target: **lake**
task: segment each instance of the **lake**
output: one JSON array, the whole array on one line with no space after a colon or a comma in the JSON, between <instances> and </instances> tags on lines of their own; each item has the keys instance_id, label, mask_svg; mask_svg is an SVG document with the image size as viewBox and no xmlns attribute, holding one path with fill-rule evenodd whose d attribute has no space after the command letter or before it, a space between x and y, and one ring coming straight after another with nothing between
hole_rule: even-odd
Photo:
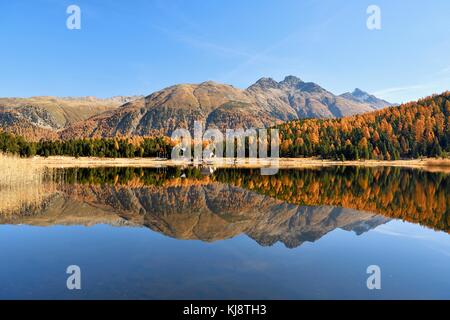
<instances>
[{"instance_id":1,"label":"lake","mask_svg":"<svg viewBox=\"0 0 450 320\"><path fill-rule=\"evenodd\" d=\"M281 170L274 176L262 176L259 170L245 169L222 169L187 167L168 167L155 169L133 168L94 168L48 169L36 172L34 179L13 171L14 179L4 173L0 179L0 299L291 299L450 299L450 174L403 168L326 167L315 169ZM69 276L65 270L73 264L81 269L81 290L68 290L66 283ZM369 266L378 266L377 281L381 289L368 289Z\"/></svg>"}]
</instances>

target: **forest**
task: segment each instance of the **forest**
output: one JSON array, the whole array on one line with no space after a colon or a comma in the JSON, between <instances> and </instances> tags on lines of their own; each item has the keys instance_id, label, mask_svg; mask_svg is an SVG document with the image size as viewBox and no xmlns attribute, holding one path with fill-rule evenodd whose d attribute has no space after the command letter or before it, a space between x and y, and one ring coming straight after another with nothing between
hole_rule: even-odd
<instances>
[{"instance_id":1,"label":"forest","mask_svg":"<svg viewBox=\"0 0 450 320\"><path fill-rule=\"evenodd\" d=\"M450 92L446 92L440 95L436 95L402 105L360 115L336 119L305 119L292 121L279 126L281 138L280 153L283 157L309 157L316 156L329 159L350 160L367 159L390 160L425 157L439 157L448 155L450 151Z\"/></svg>"}]
</instances>

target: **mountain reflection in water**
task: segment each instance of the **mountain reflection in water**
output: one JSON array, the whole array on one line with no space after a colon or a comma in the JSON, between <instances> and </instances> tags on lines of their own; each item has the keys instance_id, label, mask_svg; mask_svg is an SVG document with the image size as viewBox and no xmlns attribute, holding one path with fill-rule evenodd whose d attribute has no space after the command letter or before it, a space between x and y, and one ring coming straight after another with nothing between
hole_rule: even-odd
<instances>
[{"instance_id":1,"label":"mountain reflection in water","mask_svg":"<svg viewBox=\"0 0 450 320\"><path fill-rule=\"evenodd\" d=\"M192 167L183 168L170 167L159 169L129 168L89 168L55 169L44 172L38 183L13 186L0 182L0 192L3 198L0 204L0 224L23 224L36 226L109 224L115 226L143 226L152 230L177 239L193 239L209 242L232 238L244 233L261 245L269 246L279 242L290 248L298 247L303 243L316 241L331 231L339 228L360 234L387 222L391 219L400 219L449 233L450 175L409 169L386 168L331 167L315 169L280 170L275 176L261 176L259 170L243 169L219 169L213 172ZM23 187L29 192L19 192Z\"/></svg>"}]
</instances>

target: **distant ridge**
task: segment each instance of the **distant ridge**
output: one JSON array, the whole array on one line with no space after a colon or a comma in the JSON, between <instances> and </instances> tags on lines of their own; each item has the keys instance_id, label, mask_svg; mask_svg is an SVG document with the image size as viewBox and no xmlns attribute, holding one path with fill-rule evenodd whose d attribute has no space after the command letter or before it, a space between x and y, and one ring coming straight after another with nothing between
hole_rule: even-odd
<instances>
[{"instance_id":1,"label":"distant ridge","mask_svg":"<svg viewBox=\"0 0 450 320\"><path fill-rule=\"evenodd\" d=\"M116 108L130 101L140 98L142 96L117 96L103 99L90 96L82 97L64 97L39 96L27 98L0 98L0 128L6 131L22 135L29 139L39 140L41 138L58 138L57 131L67 127L77 122L85 120L93 116Z\"/></svg>"},{"instance_id":2,"label":"distant ridge","mask_svg":"<svg viewBox=\"0 0 450 320\"><path fill-rule=\"evenodd\" d=\"M341 95L340 96L350 100L357 101L355 102L367 103L376 108L376 109L380 109L394 105L382 99L380 99L358 88L357 88L351 93L347 92Z\"/></svg>"}]
</instances>

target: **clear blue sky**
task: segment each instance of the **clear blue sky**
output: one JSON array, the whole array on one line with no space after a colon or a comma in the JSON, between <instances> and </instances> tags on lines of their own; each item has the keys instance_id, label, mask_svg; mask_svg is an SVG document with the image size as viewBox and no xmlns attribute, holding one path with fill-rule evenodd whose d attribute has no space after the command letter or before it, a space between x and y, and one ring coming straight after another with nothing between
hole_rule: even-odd
<instances>
[{"instance_id":1,"label":"clear blue sky","mask_svg":"<svg viewBox=\"0 0 450 320\"><path fill-rule=\"evenodd\" d=\"M307 81L314 81L336 94L358 87L394 102L402 102L450 89L450 0L370 0L333 1L291 0L158 0L151 1L85 0L19 0L15 1L0 1L0 96L23 96L46 95L69 96L93 95L103 97L115 95L146 94L176 83L194 83L210 80L228 83L243 89L265 75L280 81L285 75L293 74ZM66 7L76 3L81 9L81 30L67 30L66 25ZM366 26L366 9L371 3L381 7L381 30L368 30Z\"/></svg>"}]
</instances>

